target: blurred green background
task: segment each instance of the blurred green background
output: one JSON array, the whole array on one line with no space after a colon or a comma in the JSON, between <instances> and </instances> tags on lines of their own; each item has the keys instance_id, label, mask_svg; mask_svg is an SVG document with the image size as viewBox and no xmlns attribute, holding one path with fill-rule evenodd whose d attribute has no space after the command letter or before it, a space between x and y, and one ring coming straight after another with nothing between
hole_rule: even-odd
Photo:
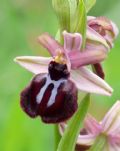
<instances>
[{"instance_id":1,"label":"blurred green background","mask_svg":"<svg viewBox=\"0 0 120 151\"><path fill-rule=\"evenodd\" d=\"M25 55L42 55L46 56L48 55L47 51L40 47L35 38L43 32L48 32L55 36L58 25L57 19L52 8L51 1L52 0L0 0L0 151L53 151L54 145L53 125L46 125L41 122L40 118L33 120L26 116L20 108L19 101L19 94L22 89L27 85L32 76L32 74L23 69L19 66L14 63L13 60L16 56ZM94 116L100 120L111 105L118 99L120 99L120 48L120 37L116 41L114 49L110 53L108 58L104 64L104 67L106 75L106 80L114 89L114 93L111 98L107 97L93 95L91 105L89 110ZM117 23L118 27L120 27L120 0L97 0L97 3L90 13L90 15L99 16L103 16L104 15L110 18Z\"/></svg>"}]
</instances>

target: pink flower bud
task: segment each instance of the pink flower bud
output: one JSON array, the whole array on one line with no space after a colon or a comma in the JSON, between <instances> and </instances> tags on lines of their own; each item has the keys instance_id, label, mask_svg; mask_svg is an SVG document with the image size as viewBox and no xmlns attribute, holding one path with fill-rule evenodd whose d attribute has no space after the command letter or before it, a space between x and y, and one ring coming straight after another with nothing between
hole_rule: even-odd
<instances>
[{"instance_id":1,"label":"pink flower bud","mask_svg":"<svg viewBox=\"0 0 120 151\"><path fill-rule=\"evenodd\" d=\"M90 27L102 36L106 41L111 48L113 45L113 43L119 32L117 26L110 20L105 17L88 17L88 26Z\"/></svg>"}]
</instances>

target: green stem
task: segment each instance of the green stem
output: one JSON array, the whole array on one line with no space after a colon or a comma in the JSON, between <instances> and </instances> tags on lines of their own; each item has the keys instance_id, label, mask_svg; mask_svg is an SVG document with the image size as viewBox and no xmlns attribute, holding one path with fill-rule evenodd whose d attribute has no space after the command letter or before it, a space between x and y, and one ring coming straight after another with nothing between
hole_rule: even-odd
<instances>
[{"instance_id":1,"label":"green stem","mask_svg":"<svg viewBox=\"0 0 120 151\"><path fill-rule=\"evenodd\" d=\"M58 124L54 125L54 150L56 151L61 138L61 136L59 132L58 125L56 125Z\"/></svg>"},{"instance_id":2,"label":"green stem","mask_svg":"<svg viewBox=\"0 0 120 151\"><path fill-rule=\"evenodd\" d=\"M66 129L62 138L59 144L57 151L74 151L75 145L76 145L76 141L78 137L80 130L82 127L83 122L85 117L87 113L90 102L90 95L88 94L80 103L79 107L77 111L69 123L67 129Z\"/></svg>"},{"instance_id":3,"label":"green stem","mask_svg":"<svg viewBox=\"0 0 120 151\"><path fill-rule=\"evenodd\" d=\"M102 151L104 146L106 142L106 137L102 134L103 135L99 135L96 140L92 147L88 150L90 151Z\"/></svg>"}]
</instances>

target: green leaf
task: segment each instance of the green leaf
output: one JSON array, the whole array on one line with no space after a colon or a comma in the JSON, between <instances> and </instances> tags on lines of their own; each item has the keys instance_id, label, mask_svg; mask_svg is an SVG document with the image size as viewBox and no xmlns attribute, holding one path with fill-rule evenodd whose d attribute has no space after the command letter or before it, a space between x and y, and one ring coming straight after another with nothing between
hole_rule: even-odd
<instances>
[{"instance_id":1,"label":"green leaf","mask_svg":"<svg viewBox=\"0 0 120 151\"><path fill-rule=\"evenodd\" d=\"M57 123L54 127L54 136L55 142L54 140L55 145L55 147L54 145L55 151L56 151L61 138L61 136L59 132L58 126Z\"/></svg>"},{"instance_id":2,"label":"green leaf","mask_svg":"<svg viewBox=\"0 0 120 151\"><path fill-rule=\"evenodd\" d=\"M83 39L83 43L82 48L86 47L85 46L86 36L86 27L87 21L86 8L83 0L79 0L78 5L76 11L76 13L74 17L75 17L74 25L75 27L73 32L76 32L81 33Z\"/></svg>"},{"instance_id":3,"label":"green leaf","mask_svg":"<svg viewBox=\"0 0 120 151\"><path fill-rule=\"evenodd\" d=\"M56 13L59 20L60 25L60 29L61 31L65 30L70 31L70 8L69 1L67 0L52 0L53 7Z\"/></svg>"},{"instance_id":4,"label":"green leaf","mask_svg":"<svg viewBox=\"0 0 120 151\"><path fill-rule=\"evenodd\" d=\"M99 135L96 140L92 147L88 150L91 151L102 151L104 146L106 142L106 137L103 135Z\"/></svg>"},{"instance_id":5,"label":"green leaf","mask_svg":"<svg viewBox=\"0 0 120 151\"><path fill-rule=\"evenodd\" d=\"M96 2L96 0L84 0L85 2L86 10L87 14L95 4Z\"/></svg>"},{"instance_id":6,"label":"green leaf","mask_svg":"<svg viewBox=\"0 0 120 151\"><path fill-rule=\"evenodd\" d=\"M90 96L88 93L85 97L80 103L79 107L77 111L69 123L67 128L64 133L62 138L59 144L57 151L74 151L74 150L76 143L77 138L79 134L80 130L82 127L83 121L85 117L88 110L89 105L90 101Z\"/></svg>"}]
</instances>

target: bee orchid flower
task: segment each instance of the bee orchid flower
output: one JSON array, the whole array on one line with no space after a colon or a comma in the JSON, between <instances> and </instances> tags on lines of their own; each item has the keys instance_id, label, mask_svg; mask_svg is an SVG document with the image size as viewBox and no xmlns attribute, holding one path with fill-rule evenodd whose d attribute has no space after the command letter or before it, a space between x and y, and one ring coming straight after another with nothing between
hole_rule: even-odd
<instances>
[{"instance_id":1,"label":"bee orchid flower","mask_svg":"<svg viewBox=\"0 0 120 151\"><path fill-rule=\"evenodd\" d=\"M97 137L98 136L102 134L103 135L106 137L106 142L103 147L102 151L119 151L120 149L120 101L117 101L113 106L108 112L105 116L101 122L98 122L95 118L90 115L88 115L85 119L84 123L84 127L81 131L78 137L77 142L76 149L79 151L86 150L90 148L94 143ZM66 123L63 123L59 124L60 133L63 135L63 133L66 127L67 127Z\"/></svg>"},{"instance_id":2,"label":"bee orchid flower","mask_svg":"<svg viewBox=\"0 0 120 151\"><path fill-rule=\"evenodd\" d=\"M82 43L82 36L78 33L68 33L65 31L63 32L64 40L64 47L59 43L47 33L42 34L38 39L41 45L45 47L50 53L53 57L41 57L29 56L15 57L15 61L23 67L35 74L35 76L30 83L29 86L24 89L21 94L21 105L24 111L30 116L34 118L39 115L45 123L57 123L66 120L72 116L77 109L77 89L87 92L111 96L112 92L112 88L103 80L91 71L84 66L92 63L96 63L101 61L105 59L107 54L104 49L96 50L96 48L90 51L87 49L81 53L80 51ZM107 47L106 41L99 36L97 40L105 46L103 47Z\"/></svg>"}]
</instances>

